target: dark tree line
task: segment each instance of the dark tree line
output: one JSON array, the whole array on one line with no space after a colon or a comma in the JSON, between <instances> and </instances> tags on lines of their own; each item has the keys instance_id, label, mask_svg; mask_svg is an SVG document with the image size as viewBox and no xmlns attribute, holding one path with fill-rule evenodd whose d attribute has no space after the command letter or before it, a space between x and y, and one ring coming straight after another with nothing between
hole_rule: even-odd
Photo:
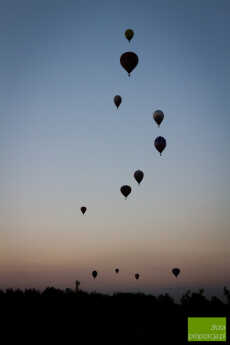
<instances>
[{"instance_id":1,"label":"dark tree line","mask_svg":"<svg viewBox=\"0 0 230 345\"><path fill-rule=\"evenodd\" d=\"M53 344L62 340L66 344L70 343L71 339L76 339L75 344L114 344L121 345L134 344L138 345L147 344L162 344L166 343L187 344L187 316L230 316L230 291L226 286L223 291L224 301L215 296L210 298L206 297L203 289L196 292L188 291L182 295L178 304L168 293L157 296L141 293L116 293L110 295L93 292L89 293L80 290L76 292L70 288L63 290L48 286L43 292L36 289L12 289L0 290L0 302L1 312L10 327L18 331L8 332L8 338L17 334L18 342L24 341L30 332L34 333L32 340L41 339L42 343L48 343Z\"/></svg>"}]
</instances>

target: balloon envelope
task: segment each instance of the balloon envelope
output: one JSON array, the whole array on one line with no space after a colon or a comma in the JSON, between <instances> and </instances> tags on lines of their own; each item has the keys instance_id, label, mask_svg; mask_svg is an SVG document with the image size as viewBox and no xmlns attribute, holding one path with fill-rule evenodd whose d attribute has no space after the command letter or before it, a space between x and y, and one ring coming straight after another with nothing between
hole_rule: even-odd
<instances>
[{"instance_id":1,"label":"balloon envelope","mask_svg":"<svg viewBox=\"0 0 230 345\"><path fill-rule=\"evenodd\" d=\"M163 137L160 136L156 138L154 142L155 147L158 151L160 154L161 156L161 154L165 148L166 146L166 139Z\"/></svg>"},{"instance_id":2,"label":"balloon envelope","mask_svg":"<svg viewBox=\"0 0 230 345\"><path fill-rule=\"evenodd\" d=\"M179 274L180 272L180 269L178 268L174 268L173 267L172 272L176 278Z\"/></svg>"},{"instance_id":3,"label":"balloon envelope","mask_svg":"<svg viewBox=\"0 0 230 345\"><path fill-rule=\"evenodd\" d=\"M160 110L156 110L153 114L153 118L158 125L159 127L164 118L164 113Z\"/></svg>"},{"instance_id":4,"label":"balloon envelope","mask_svg":"<svg viewBox=\"0 0 230 345\"><path fill-rule=\"evenodd\" d=\"M127 29L125 32L125 36L128 40L130 42L134 35L134 31L131 29Z\"/></svg>"},{"instance_id":5,"label":"balloon envelope","mask_svg":"<svg viewBox=\"0 0 230 345\"><path fill-rule=\"evenodd\" d=\"M120 58L120 62L122 66L128 73L129 76L130 74L137 65L138 63L138 56L133 52L127 52L123 54L122 54Z\"/></svg>"},{"instance_id":6,"label":"balloon envelope","mask_svg":"<svg viewBox=\"0 0 230 345\"><path fill-rule=\"evenodd\" d=\"M92 274L93 278L95 279L96 278L98 274L97 271L93 271Z\"/></svg>"},{"instance_id":7,"label":"balloon envelope","mask_svg":"<svg viewBox=\"0 0 230 345\"><path fill-rule=\"evenodd\" d=\"M116 95L114 98L114 102L117 107L117 109L120 105L122 101L122 99L120 95Z\"/></svg>"},{"instance_id":8,"label":"balloon envelope","mask_svg":"<svg viewBox=\"0 0 230 345\"><path fill-rule=\"evenodd\" d=\"M140 276L137 272L135 275L136 280L137 279L138 280Z\"/></svg>"},{"instance_id":9,"label":"balloon envelope","mask_svg":"<svg viewBox=\"0 0 230 345\"><path fill-rule=\"evenodd\" d=\"M87 209L87 208L83 206L82 208L81 206L81 211L83 215L86 211Z\"/></svg>"},{"instance_id":10,"label":"balloon envelope","mask_svg":"<svg viewBox=\"0 0 230 345\"><path fill-rule=\"evenodd\" d=\"M137 170L136 172L135 170L134 177L135 179L138 183L139 185L143 179L144 175L143 171L139 170Z\"/></svg>"},{"instance_id":11,"label":"balloon envelope","mask_svg":"<svg viewBox=\"0 0 230 345\"><path fill-rule=\"evenodd\" d=\"M125 196L126 199L127 197L131 192L131 187L127 185L125 185L120 188L121 193Z\"/></svg>"}]
</instances>

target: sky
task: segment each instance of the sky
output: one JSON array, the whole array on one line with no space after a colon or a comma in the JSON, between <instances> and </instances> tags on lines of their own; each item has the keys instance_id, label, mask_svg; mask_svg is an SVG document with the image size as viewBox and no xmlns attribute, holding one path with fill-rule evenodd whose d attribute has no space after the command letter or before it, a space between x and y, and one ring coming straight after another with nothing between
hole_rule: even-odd
<instances>
[{"instance_id":1,"label":"sky","mask_svg":"<svg viewBox=\"0 0 230 345\"><path fill-rule=\"evenodd\" d=\"M185 290L202 288L222 295L224 286L230 286L230 161L229 118L230 48L229 43L230 21L230 4L228 0L153 0L149 1L55 0L0 0L0 274L0 289L32 287L42 289L49 286L74 288L75 279L80 280L82 290L111 293L117 291L167 292L174 293ZM127 72L120 66L120 55L127 51L133 51L139 56L139 63L129 78ZM161 157L154 146L156 136L165 136L167 146ZM166 115L159 129L153 120L152 113L159 108ZM133 173L140 168L145 174L140 187L134 179ZM120 192L120 187L127 184L133 189L126 201ZM135 34L130 44L126 39L124 33L130 27ZM121 95L122 103L117 111L113 101L114 95ZM172 267L179 267L181 272L177 279L171 273ZM98 278L93 281L91 273L94 269L98 271ZM79 208L83 205L87 207L86 215L82 215ZM133 278L136 271L141 275L138 281ZM121 268L118 276L113 272L116 267Z\"/></svg>"}]
</instances>

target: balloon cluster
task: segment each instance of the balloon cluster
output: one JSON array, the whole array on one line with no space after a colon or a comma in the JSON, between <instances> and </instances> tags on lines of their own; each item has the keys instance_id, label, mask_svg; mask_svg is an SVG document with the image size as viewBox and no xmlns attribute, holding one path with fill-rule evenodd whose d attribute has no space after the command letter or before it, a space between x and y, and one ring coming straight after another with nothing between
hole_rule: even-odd
<instances>
[{"instance_id":1,"label":"balloon cluster","mask_svg":"<svg viewBox=\"0 0 230 345\"><path fill-rule=\"evenodd\" d=\"M133 175L138 184L140 185L140 184L144 177L144 172L140 170L136 170L138 171L135 171ZM131 193L132 188L128 185L123 185L120 189L121 193L123 194L126 199L127 199L128 195Z\"/></svg>"},{"instance_id":2,"label":"balloon cluster","mask_svg":"<svg viewBox=\"0 0 230 345\"><path fill-rule=\"evenodd\" d=\"M92 276L95 280L96 278L98 274L99 273L95 270L93 271L92 272ZM138 280L140 276L140 275L141 274L137 273L134 275L136 280ZM116 268L115 271L116 274L120 273L119 272L119 268Z\"/></svg>"},{"instance_id":3,"label":"balloon cluster","mask_svg":"<svg viewBox=\"0 0 230 345\"><path fill-rule=\"evenodd\" d=\"M133 52L129 51L124 53L120 56L120 63L123 68L127 71L130 77L130 73L134 70L137 65L139 60L138 56ZM166 139L160 136L155 139L154 143L155 147L161 155L166 146ZM153 114L153 118L159 127L164 118L164 112L160 110L156 110ZM131 193L132 189L129 185L124 185L120 187L120 191L124 196L126 200L128 196ZM138 170L134 172L134 177L138 184L140 184L143 179L144 175L143 171L139 170ZM127 29L125 32L125 37L129 42L129 44L132 39L134 35L134 31L131 29ZM115 105L118 109L122 102L122 97L119 95L115 95L113 100ZM81 207L81 211L84 215L87 209L86 207Z\"/></svg>"},{"instance_id":4,"label":"balloon cluster","mask_svg":"<svg viewBox=\"0 0 230 345\"><path fill-rule=\"evenodd\" d=\"M166 139L163 137L160 136L156 138L154 142L155 147L161 155L166 146ZM164 114L163 111L159 110L156 110L153 114L153 118L158 125L159 127L164 118Z\"/></svg>"},{"instance_id":5,"label":"balloon cluster","mask_svg":"<svg viewBox=\"0 0 230 345\"><path fill-rule=\"evenodd\" d=\"M171 271L176 278L177 278L178 274L179 276L180 270L179 268L178 268L173 268ZM93 271L92 272L92 276L95 280L96 278L98 274L99 273L95 270ZM135 273L134 278L135 276L136 281L137 280L140 278L140 274L139 273ZM116 268L115 271L116 274L118 274L120 270L118 269L120 268Z\"/></svg>"},{"instance_id":6,"label":"balloon cluster","mask_svg":"<svg viewBox=\"0 0 230 345\"><path fill-rule=\"evenodd\" d=\"M130 76L130 74L134 69L137 65L139 60L137 55L133 52L128 51L122 54L120 58L120 63L123 68L127 71L129 76ZM122 185L120 189L121 192L127 200L128 195L131 193L132 189L129 185ZM137 170L136 172L135 170L134 176L135 180L140 184L143 179L144 175L144 174L141 170ZM125 32L125 36L129 42L130 42L134 35L134 31L131 29L127 29ZM117 107L118 108L121 103L122 99L121 96L115 96L114 98L114 102Z\"/></svg>"},{"instance_id":7,"label":"balloon cluster","mask_svg":"<svg viewBox=\"0 0 230 345\"><path fill-rule=\"evenodd\" d=\"M128 51L128 52L123 53L120 58L120 63L123 68L127 71L129 76L130 76L130 73L134 70L137 65L139 60L137 55L133 52ZM134 35L134 31L131 29L127 29L125 32L125 36L129 42L130 42Z\"/></svg>"}]
</instances>

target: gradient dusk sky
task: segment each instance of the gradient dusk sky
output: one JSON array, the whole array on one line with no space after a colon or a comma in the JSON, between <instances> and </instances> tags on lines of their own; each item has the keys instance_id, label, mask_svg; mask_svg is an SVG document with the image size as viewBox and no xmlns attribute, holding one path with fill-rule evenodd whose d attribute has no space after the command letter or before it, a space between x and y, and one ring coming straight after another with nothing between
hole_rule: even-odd
<instances>
[{"instance_id":1,"label":"gradient dusk sky","mask_svg":"<svg viewBox=\"0 0 230 345\"><path fill-rule=\"evenodd\" d=\"M149 1L71 0L0 0L0 149L1 160L0 199L0 288L44 288L51 285L62 288L73 287L76 279L80 280L82 289L87 291L110 292L117 291L172 292L176 289L200 288L213 289L222 293L223 285L230 286L230 115L230 67L229 22L230 0L153 0ZM139 64L129 77L120 64L120 54L132 50L139 56ZM167 147L161 157L154 147L154 139L159 135L167 138ZM151 115L157 108L165 112L165 118L159 129ZM129 184L134 189L126 201L120 192L122 184ZM139 187L132 175L139 168L146 174L142 183ZM124 37L124 31L131 27L136 34L130 44ZM124 100L117 111L112 98L117 94L121 95ZM177 280L171 273L172 267L181 267L181 273ZM99 270L98 278L94 281L90 275L93 269ZM82 205L89 207L84 217L80 211ZM140 272L140 281L134 281L135 272ZM121 269L118 275L113 272L117 266Z\"/></svg>"}]
</instances>

